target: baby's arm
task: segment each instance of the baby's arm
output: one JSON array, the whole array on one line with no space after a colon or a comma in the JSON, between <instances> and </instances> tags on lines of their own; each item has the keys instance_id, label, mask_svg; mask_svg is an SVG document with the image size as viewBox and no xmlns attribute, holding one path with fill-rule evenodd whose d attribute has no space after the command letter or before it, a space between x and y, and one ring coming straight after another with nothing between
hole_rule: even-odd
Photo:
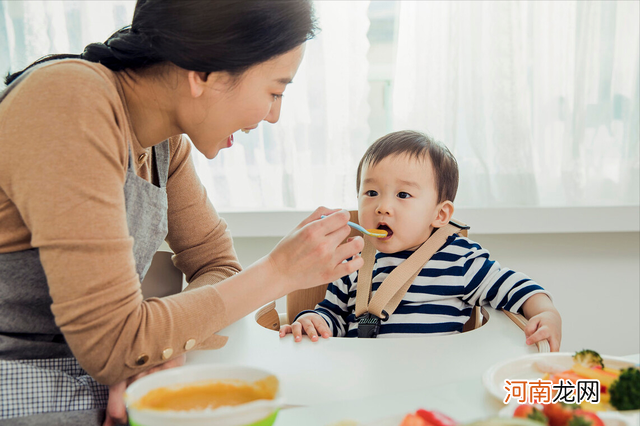
<instances>
[{"instance_id":1,"label":"baby's arm","mask_svg":"<svg viewBox=\"0 0 640 426\"><path fill-rule=\"evenodd\" d=\"M465 254L465 279L466 285L463 300L473 305L481 305L488 303L495 309L504 309L515 313L521 310L530 321L525 331L527 345L533 344L544 339L548 339L551 351L555 352L559 350L561 338L561 318L546 291L538 284L525 275L507 268L501 268L497 261L489 260L489 252L470 240L464 239L459 242L460 247L470 250Z\"/></svg>"},{"instance_id":2,"label":"baby's arm","mask_svg":"<svg viewBox=\"0 0 640 426\"><path fill-rule=\"evenodd\" d=\"M559 313L548 296L542 293L538 293L531 296L523 303L522 308L524 315L529 321L524 331L527 338L526 343L530 345L545 339L549 340L550 349L553 353L559 351L561 340L561 335L562 321Z\"/></svg>"},{"instance_id":3,"label":"baby's arm","mask_svg":"<svg viewBox=\"0 0 640 426\"><path fill-rule=\"evenodd\" d=\"M280 328L280 337L284 337L287 334L292 333L296 342L301 340L302 333L309 335L312 341L318 341L318 335L327 338L333 336L340 337L346 335L347 324L345 319L350 315L349 298L351 293L355 292L355 282L357 275L357 271L350 276L346 276L328 285L324 300L317 305L314 311L305 311L301 312L291 325L285 325Z\"/></svg>"}]
</instances>

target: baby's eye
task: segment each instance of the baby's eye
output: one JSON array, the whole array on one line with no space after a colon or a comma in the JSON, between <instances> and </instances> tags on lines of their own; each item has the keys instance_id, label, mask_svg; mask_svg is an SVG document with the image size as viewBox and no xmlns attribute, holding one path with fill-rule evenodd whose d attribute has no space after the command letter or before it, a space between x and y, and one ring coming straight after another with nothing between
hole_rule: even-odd
<instances>
[{"instance_id":1,"label":"baby's eye","mask_svg":"<svg viewBox=\"0 0 640 426\"><path fill-rule=\"evenodd\" d=\"M400 192L397 194L398 198L404 199L409 198L412 196L408 193L404 192Z\"/></svg>"},{"instance_id":2,"label":"baby's eye","mask_svg":"<svg viewBox=\"0 0 640 426\"><path fill-rule=\"evenodd\" d=\"M365 195L372 197L374 197L378 195L377 191L373 190L369 190L365 192Z\"/></svg>"},{"instance_id":3,"label":"baby's eye","mask_svg":"<svg viewBox=\"0 0 640 426\"><path fill-rule=\"evenodd\" d=\"M284 95L282 94L272 94L274 102L275 101L276 101L282 98L283 98Z\"/></svg>"}]
</instances>

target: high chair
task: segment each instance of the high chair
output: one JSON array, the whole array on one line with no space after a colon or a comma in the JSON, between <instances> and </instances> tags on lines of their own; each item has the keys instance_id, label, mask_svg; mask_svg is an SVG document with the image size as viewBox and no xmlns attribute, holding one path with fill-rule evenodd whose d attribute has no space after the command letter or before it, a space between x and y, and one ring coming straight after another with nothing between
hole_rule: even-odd
<instances>
[{"instance_id":1,"label":"high chair","mask_svg":"<svg viewBox=\"0 0 640 426\"><path fill-rule=\"evenodd\" d=\"M324 299L328 284L324 284L319 286L307 289L294 291L286 296L286 313L277 313L275 301L266 305L256 312L255 317L256 322L263 327L271 330L278 331L282 325L290 324L289 320L296 317L301 311L314 309L316 305ZM483 307L475 306L472 311L471 317L463 327L463 333L477 329L483 325L488 321L489 317L487 310ZM524 316L504 310L501 311L523 330L528 322ZM550 352L549 342L545 340L536 344L539 352ZM468 227L460 222L453 220L451 221L464 227L460 230L459 235L466 237L468 236ZM350 220L355 223L358 223L358 211L350 211ZM361 235L361 233L352 229L351 233L347 238L354 236Z\"/></svg>"},{"instance_id":2,"label":"high chair","mask_svg":"<svg viewBox=\"0 0 640 426\"><path fill-rule=\"evenodd\" d=\"M163 297L176 294L182 291L183 285L183 273L173 264L172 257L173 253L164 250L160 250L155 253L150 266L141 284L141 290L144 300L153 297Z\"/></svg>"}]
</instances>

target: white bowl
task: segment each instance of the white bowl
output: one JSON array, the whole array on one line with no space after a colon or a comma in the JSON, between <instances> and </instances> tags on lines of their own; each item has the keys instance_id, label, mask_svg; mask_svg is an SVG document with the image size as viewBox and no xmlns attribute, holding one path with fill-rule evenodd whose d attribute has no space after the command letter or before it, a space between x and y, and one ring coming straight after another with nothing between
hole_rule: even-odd
<instances>
[{"instance_id":1,"label":"white bowl","mask_svg":"<svg viewBox=\"0 0 640 426\"><path fill-rule=\"evenodd\" d=\"M131 384L127 389L124 397L131 426L171 426L180 425L197 426L214 424L218 426L271 426L275 420L278 410L283 404L283 399L278 392L273 400L258 400L235 406L225 406L213 409L182 411L143 409L138 409L134 405L138 400L152 390L157 388L184 385L210 380L236 379L251 382L262 379L272 374L264 370L249 367L228 365L200 365L184 366L165 370L145 376Z\"/></svg>"}]
</instances>

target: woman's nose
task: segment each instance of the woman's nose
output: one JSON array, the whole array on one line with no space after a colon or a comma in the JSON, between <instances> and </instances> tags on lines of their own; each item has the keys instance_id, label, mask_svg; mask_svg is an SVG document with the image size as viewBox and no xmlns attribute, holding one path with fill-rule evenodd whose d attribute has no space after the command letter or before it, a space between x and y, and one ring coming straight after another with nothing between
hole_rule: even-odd
<instances>
[{"instance_id":1,"label":"woman's nose","mask_svg":"<svg viewBox=\"0 0 640 426\"><path fill-rule=\"evenodd\" d=\"M275 124L279 119L281 107L281 103L282 103L281 99L278 99L277 101L273 103L269 112L265 118L263 119L266 121L270 123Z\"/></svg>"}]
</instances>

